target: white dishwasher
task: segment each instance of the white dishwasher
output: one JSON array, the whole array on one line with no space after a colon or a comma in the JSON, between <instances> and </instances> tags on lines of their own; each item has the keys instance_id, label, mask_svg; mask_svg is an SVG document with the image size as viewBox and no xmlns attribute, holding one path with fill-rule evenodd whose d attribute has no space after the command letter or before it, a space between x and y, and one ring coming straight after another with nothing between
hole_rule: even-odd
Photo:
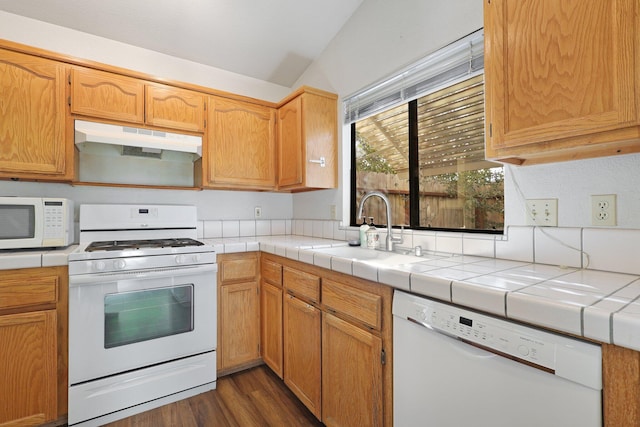
<instances>
[{"instance_id":1,"label":"white dishwasher","mask_svg":"<svg viewBox=\"0 0 640 427\"><path fill-rule=\"evenodd\" d=\"M602 427L602 385L601 346L584 341L559 335L395 290L393 305L394 375L394 426L399 427L572 427Z\"/></svg>"}]
</instances>

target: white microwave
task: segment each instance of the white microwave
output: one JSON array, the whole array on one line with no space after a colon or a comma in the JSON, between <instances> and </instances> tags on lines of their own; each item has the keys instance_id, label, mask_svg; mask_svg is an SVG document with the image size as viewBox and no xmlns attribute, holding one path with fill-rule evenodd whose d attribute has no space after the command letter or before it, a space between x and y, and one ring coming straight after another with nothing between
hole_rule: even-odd
<instances>
[{"instance_id":1,"label":"white microwave","mask_svg":"<svg viewBox=\"0 0 640 427\"><path fill-rule=\"evenodd\" d=\"M4 197L0 197L0 249L17 249L55 247L64 247L73 243L74 233L74 209L72 200L61 198Z\"/></svg>"}]
</instances>

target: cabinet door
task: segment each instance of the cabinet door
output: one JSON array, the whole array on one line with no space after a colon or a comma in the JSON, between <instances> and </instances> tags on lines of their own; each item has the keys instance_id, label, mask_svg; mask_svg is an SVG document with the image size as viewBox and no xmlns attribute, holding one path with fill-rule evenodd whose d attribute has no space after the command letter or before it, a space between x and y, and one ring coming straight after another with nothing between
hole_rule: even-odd
<instances>
[{"instance_id":1,"label":"cabinet door","mask_svg":"<svg viewBox=\"0 0 640 427\"><path fill-rule=\"evenodd\" d=\"M27 426L43 424L56 418L57 404L56 395L57 380L56 345L56 314L54 310L32 312L0 316L0 393L3 403L0 407L0 424Z\"/></svg>"},{"instance_id":2,"label":"cabinet door","mask_svg":"<svg viewBox=\"0 0 640 427\"><path fill-rule=\"evenodd\" d=\"M287 190L299 190L319 188L336 188L337 184L337 101L334 95L326 93L305 91L278 109L278 187Z\"/></svg>"},{"instance_id":3,"label":"cabinet door","mask_svg":"<svg viewBox=\"0 0 640 427\"><path fill-rule=\"evenodd\" d=\"M284 330L283 342L284 346L284 382L317 418L321 420L321 313L319 309L296 298L291 295L286 295L285 298L283 314Z\"/></svg>"},{"instance_id":4,"label":"cabinet door","mask_svg":"<svg viewBox=\"0 0 640 427\"><path fill-rule=\"evenodd\" d=\"M382 400L382 362L381 358L382 346L381 338L348 323L328 313L323 313L322 334L322 412L324 424L330 427L335 426L379 426L383 425Z\"/></svg>"},{"instance_id":5,"label":"cabinet door","mask_svg":"<svg viewBox=\"0 0 640 427\"><path fill-rule=\"evenodd\" d=\"M302 97L302 115L304 148L303 167L306 188L337 188L337 100L333 97L311 93L304 93Z\"/></svg>"},{"instance_id":6,"label":"cabinet door","mask_svg":"<svg viewBox=\"0 0 640 427\"><path fill-rule=\"evenodd\" d=\"M637 0L614 0L603 2L536 0L485 0L485 64L487 157L496 158L508 153L524 155L554 149L547 142L564 138L581 137L618 129L638 122L635 61L637 56L636 22ZM600 136L591 141L585 138L564 144L561 148L577 150L605 137Z\"/></svg>"},{"instance_id":7,"label":"cabinet door","mask_svg":"<svg viewBox=\"0 0 640 427\"><path fill-rule=\"evenodd\" d=\"M81 68L74 68L71 72L71 113L76 114L141 124L144 122L144 81L107 72Z\"/></svg>"},{"instance_id":8,"label":"cabinet door","mask_svg":"<svg viewBox=\"0 0 640 427\"><path fill-rule=\"evenodd\" d=\"M205 96L200 93L184 89L161 85L156 85L150 84L146 86L146 124L167 128L198 132L202 132L204 128L205 102Z\"/></svg>"},{"instance_id":9,"label":"cabinet door","mask_svg":"<svg viewBox=\"0 0 640 427\"><path fill-rule=\"evenodd\" d=\"M261 284L261 350L263 361L281 378L283 378L283 336L282 289L268 283L263 280Z\"/></svg>"},{"instance_id":10,"label":"cabinet door","mask_svg":"<svg viewBox=\"0 0 640 427\"><path fill-rule=\"evenodd\" d=\"M245 282L221 286L221 291L219 308L220 312L219 320L220 326L218 356L218 371L227 370L259 359L260 328L259 324L260 320L258 282Z\"/></svg>"},{"instance_id":11,"label":"cabinet door","mask_svg":"<svg viewBox=\"0 0 640 427\"><path fill-rule=\"evenodd\" d=\"M209 134L208 167L209 184L214 186L251 188L258 189L273 189L275 185L275 110L269 107L218 98L210 97L209 102L208 122Z\"/></svg>"},{"instance_id":12,"label":"cabinet door","mask_svg":"<svg viewBox=\"0 0 640 427\"><path fill-rule=\"evenodd\" d=\"M7 51L0 49L0 177L10 178L12 177L42 179L71 180L73 173L73 141L66 141L65 124L65 68L63 64L41 58Z\"/></svg>"},{"instance_id":13,"label":"cabinet door","mask_svg":"<svg viewBox=\"0 0 640 427\"><path fill-rule=\"evenodd\" d=\"M303 162L304 155L302 139L302 97L297 97L287 103L278 109L278 187L298 186L303 184Z\"/></svg>"}]
</instances>

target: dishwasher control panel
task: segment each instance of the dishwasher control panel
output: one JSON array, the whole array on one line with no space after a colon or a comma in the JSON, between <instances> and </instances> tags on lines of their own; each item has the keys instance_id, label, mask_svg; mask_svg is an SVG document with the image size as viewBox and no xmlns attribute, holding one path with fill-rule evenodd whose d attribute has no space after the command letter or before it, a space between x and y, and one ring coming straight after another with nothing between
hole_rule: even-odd
<instances>
[{"instance_id":1,"label":"dishwasher control panel","mask_svg":"<svg viewBox=\"0 0 640 427\"><path fill-rule=\"evenodd\" d=\"M435 303L424 306L415 306L415 317L408 316L408 319L429 328L466 341L475 344L488 350L497 352L541 366L550 370L555 370L555 344L533 334L529 334L525 331L507 327L504 322L478 313L434 302Z\"/></svg>"}]
</instances>

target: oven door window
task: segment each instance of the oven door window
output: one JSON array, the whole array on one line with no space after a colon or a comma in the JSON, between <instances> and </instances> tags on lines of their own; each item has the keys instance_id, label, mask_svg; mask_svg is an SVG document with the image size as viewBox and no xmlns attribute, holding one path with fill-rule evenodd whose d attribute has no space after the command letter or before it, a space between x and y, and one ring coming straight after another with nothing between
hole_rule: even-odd
<instances>
[{"instance_id":1,"label":"oven door window","mask_svg":"<svg viewBox=\"0 0 640 427\"><path fill-rule=\"evenodd\" d=\"M104 347L111 348L130 344L193 331L193 313L194 309L193 292L193 284L110 294L104 297L104 322L105 326Z\"/></svg>"}]
</instances>

